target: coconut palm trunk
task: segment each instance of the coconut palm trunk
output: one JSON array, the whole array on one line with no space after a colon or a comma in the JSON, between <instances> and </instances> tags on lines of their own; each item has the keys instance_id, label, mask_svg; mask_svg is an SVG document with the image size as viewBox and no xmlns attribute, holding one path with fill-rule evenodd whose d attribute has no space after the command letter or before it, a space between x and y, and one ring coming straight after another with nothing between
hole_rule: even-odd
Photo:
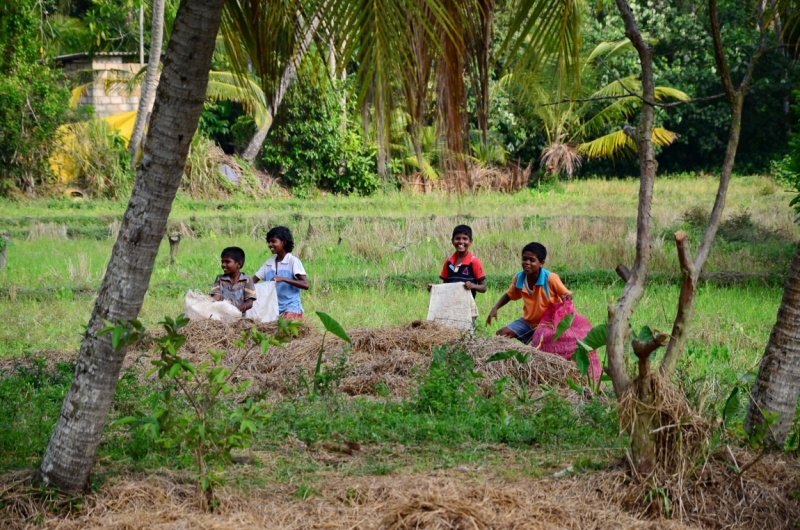
<instances>
[{"instance_id":1,"label":"coconut palm trunk","mask_svg":"<svg viewBox=\"0 0 800 530\"><path fill-rule=\"evenodd\" d=\"M127 150L131 153L131 168L136 169L138 152L143 138L148 116L151 112L155 100L162 45L164 25L164 14L165 0L153 0L153 14L151 28L151 43L144 83L142 85L136 119Z\"/></svg>"},{"instance_id":2,"label":"coconut palm trunk","mask_svg":"<svg viewBox=\"0 0 800 530\"><path fill-rule=\"evenodd\" d=\"M297 70L303 59L310 45L314 35L319 25L320 20L320 16L314 16L311 22L304 33L300 44L285 68L269 108L270 118L263 127L256 132L242 155L242 158L252 163L258 154L267 136L272 124L272 120L276 114L291 83L296 77Z\"/></svg>"},{"instance_id":3,"label":"coconut palm trunk","mask_svg":"<svg viewBox=\"0 0 800 530\"><path fill-rule=\"evenodd\" d=\"M219 27L224 0L182 0L175 22L157 94L146 144L136 181L80 350L71 386L65 398L55 429L36 476L36 482L68 492L80 492L87 486L101 436L114 395L125 353L124 349L117 351L112 347L110 334L98 336L106 321L117 322L136 318L141 308L173 201L181 180L189 148L203 108L215 39Z\"/></svg>"},{"instance_id":4,"label":"coconut palm trunk","mask_svg":"<svg viewBox=\"0 0 800 530\"><path fill-rule=\"evenodd\" d=\"M800 243L791 262L781 304L778 311L777 321L773 328L761 362L758 375L752 391L745 422L746 431L752 433L761 427L766 430L767 444L779 449L783 448L792 424L800 392ZM768 413L778 415L773 423L767 427L764 416Z\"/></svg>"}]
</instances>

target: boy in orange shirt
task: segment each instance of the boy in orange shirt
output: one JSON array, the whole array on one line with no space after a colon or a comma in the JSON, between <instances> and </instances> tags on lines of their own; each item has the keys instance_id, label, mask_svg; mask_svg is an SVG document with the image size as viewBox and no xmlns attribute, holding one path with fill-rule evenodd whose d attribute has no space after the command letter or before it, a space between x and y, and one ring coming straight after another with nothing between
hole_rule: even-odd
<instances>
[{"instance_id":1,"label":"boy in orange shirt","mask_svg":"<svg viewBox=\"0 0 800 530\"><path fill-rule=\"evenodd\" d=\"M526 344L530 343L535 330L548 307L553 303L571 299L572 294L563 284L557 275L543 268L547 254L546 248L539 243L533 242L526 245L522 251L522 265L523 271L515 275L509 288L490 311L486 321L487 327L493 319L497 320L497 311L510 301L523 299L523 316L497 331L496 335L517 339Z\"/></svg>"}]
</instances>

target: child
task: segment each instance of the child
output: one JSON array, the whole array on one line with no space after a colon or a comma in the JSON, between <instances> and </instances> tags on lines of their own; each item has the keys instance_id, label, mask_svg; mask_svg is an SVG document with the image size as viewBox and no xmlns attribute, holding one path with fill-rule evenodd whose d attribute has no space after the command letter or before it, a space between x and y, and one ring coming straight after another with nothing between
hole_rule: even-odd
<instances>
[{"instance_id":1,"label":"child","mask_svg":"<svg viewBox=\"0 0 800 530\"><path fill-rule=\"evenodd\" d=\"M294 247L293 237L289 229L282 226L271 228L266 237L270 251L275 255L265 262L255 275L253 280L257 283L262 280L272 280L276 282L279 314L286 320L298 320L302 318L304 312L300 300L300 289L307 290L309 286L304 268L300 260L290 253Z\"/></svg>"},{"instance_id":2,"label":"child","mask_svg":"<svg viewBox=\"0 0 800 530\"><path fill-rule=\"evenodd\" d=\"M217 301L224 300L236 306L243 314L251 308L256 297L256 293L253 279L241 271L245 261L245 253L240 247L226 247L221 254L221 266L224 274L217 276L209 294Z\"/></svg>"},{"instance_id":3,"label":"child","mask_svg":"<svg viewBox=\"0 0 800 530\"><path fill-rule=\"evenodd\" d=\"M468 250L473 241L471 227L464 225L460 225L454 228L451 241L455 249L455 253L445 261L440 276L444 284L462 282L465 289L470 290L474 299L477 292L484 293L488 290L485 282L486 277L480 260ZM428 284L429 292L434 284Z\"/></svg>"},{"instance_id":4,"label":"child","mask_svg":"<svg viewBox=\"0 0 800 530\"><path fill-rule=\"evenodd\" d=\"M510 287L491 310L486 322L488 326L493 318L497 320L497 311L511 300L523 299L523 317L514 321L497 331L497 335L517 339L526 344L530 343L536 328L545 312L551 304L563 300L571 300L572 293L565 287L558 276L543 268L547 254L546 248L539 243L532 242L526 245L522 251L522 265L523 271L515 275Z\"/></svg>"}]
</instances>

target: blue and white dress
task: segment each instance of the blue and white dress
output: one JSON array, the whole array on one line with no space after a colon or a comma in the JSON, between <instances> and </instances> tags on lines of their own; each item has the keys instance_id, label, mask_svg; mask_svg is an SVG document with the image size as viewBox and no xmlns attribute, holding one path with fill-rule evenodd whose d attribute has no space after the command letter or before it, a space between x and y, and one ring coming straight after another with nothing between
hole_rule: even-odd
<instances>
[{"instance_id":1,"label":"blue and white dress","mask_svg":"<svg viewBox=\"0 0 800 530\"><path fill-rule=\"evenodd\" d=\"M273 256L265 262L255 275L260 281L270 281L277 275L285 278L294 279L299 275L306 275L306 272L300 260L289 252L284 257L282 261L277 262L277 256ZM300 299L301 289L285 282L281 282L276 284L279 312L281 314L288 312L302 314L304 311Z\"/></svg>"}]
</instances>

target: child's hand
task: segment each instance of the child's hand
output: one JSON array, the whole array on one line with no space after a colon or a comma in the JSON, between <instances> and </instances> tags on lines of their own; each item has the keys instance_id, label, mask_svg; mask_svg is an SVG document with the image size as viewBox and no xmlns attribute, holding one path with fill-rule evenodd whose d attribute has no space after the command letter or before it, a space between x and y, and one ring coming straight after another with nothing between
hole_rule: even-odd
<instances>
[{"instance_id":1,"label":"child's hand","mask_svg":"<svg viewBox=\"0 0 800 530\"><path fill-rule=\"evenodd\" d=\"M562 297L564 301L572 301L573 299L573 298L572 294L568 294L570 293L563 295Z\"/></svg>"},{"instance_id":2,"label":"child's hand","mask_svg":"<svg viewBox=\"0 0 800 530\"><path fill-rule=\"evenodd\" d=\"M432 290L433 284L427 284L427 290L430 292Z\"/></svg>"},{"instance_id":3,"label":"child's hand","mask_svg":"<svg viewBox=\"0 0 800 530\"><path fill-rule=\"evenodd\" d=\"M464 287L466 290L470 290L475 289L476 285L469 281L468 281L463 283Z\"/></svg>"},{"instance_id":4,"label":"child's hand","mask_svg":"<svg viewBox=\"0 0 800 530\"><path fill-rule=\"evenodd\" d=\"M239 304L236 306L239 311L244 312L248 309L247 304L243 303L241 304Z\"/></svg>"},{"instance_id":5,"label":"child's hand","mask_svg":"<svg viewBox=\"0 0 800 530\"><path fill-rule=\"evenodd\" d=\"M272 278L272 282L273 281L277 283L284 282L287 280L284 277L278 276L277 275Z\"/></svg>"},{"instance_id":6,"label":"child's hand","mask_svg":"<svg viewBox=\"0 0 800 530\"><path fill-rule=\"evenodd\" d=\"M493 307L486 319L486 324L488 327L491 323L492 319L497 320L498 318L497 312L497 308Z\"/></svg>"}]
</instances>

